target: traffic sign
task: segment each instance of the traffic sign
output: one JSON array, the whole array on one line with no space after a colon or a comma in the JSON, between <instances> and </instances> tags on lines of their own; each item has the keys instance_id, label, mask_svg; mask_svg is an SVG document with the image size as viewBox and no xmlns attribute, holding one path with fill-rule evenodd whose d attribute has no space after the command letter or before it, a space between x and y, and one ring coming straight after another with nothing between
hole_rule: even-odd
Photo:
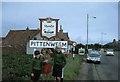
<instances>
[{"instance_id":1,"label":"traffic sign","mask_svg":"<svg viewBox=\"0 0 120 82\"><path fill-rule=\"evenodd\" d=\"M73 45L74 46L78 45L74 42Z\"/></svg>"}]
</instances>

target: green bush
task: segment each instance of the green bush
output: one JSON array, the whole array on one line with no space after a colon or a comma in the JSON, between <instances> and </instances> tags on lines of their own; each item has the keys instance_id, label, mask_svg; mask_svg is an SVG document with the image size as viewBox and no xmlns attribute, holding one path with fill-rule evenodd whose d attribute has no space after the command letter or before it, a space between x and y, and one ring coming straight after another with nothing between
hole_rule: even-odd
<instances>
[{"instance_id":1,"label":"green bush","mask_svg":"<svg viewBox=\"0 0 120 82\"><path fill-rule=\"evenodd\" d=\"M30 81L31 67L31 65L32 55L22 54L3 54L2 57L3 60L2 65L2 71L3 71L2 73L3 81L7 80L9 81L14 80L21 81L25 80ZM67 63L65 67L64 78L64 80L75 80L78 74L80 69L81 61L83 57L78 55L74 57L76 58L73 60L72 55L70 55L65 59L67 59Z\"/></svg>"},{"instance_id":2,"label":"green bush","mask_svg":"<svg viewBox=\"0 0 120 82\"><path fill-rule=\"evenodd\" d=\"M2 70L3 72L2 73L3 81L6 80L29 80L30 78L31 69L31 65L32 55L20 54L3 54L2 58L3 58L2 66Z\"/></svg>"}]
</instances>

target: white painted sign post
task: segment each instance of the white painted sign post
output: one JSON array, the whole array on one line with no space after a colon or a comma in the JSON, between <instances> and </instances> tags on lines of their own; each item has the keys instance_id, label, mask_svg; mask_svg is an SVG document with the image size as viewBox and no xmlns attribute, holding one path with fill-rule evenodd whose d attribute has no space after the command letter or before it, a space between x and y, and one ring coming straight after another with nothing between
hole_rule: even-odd
<instances>
[{"instance_id":1,"label":"white painted sign post","mask_svg":"<svg viewBox=\"0 0 120 82\"><path fill-rule=\"evenodd\" d=\"M73 61L74 59L75 55L74 51L75 53L75 46L77 45L74 41L73 46Z\"/></svg>"},{"instance_id":2,"label":"white painted sign post","mask_svg":"<svg viewBox=\"0 0 120 82\"><path fill-rule=\"evenodd\" d=\"M73 46L73 51L75 51L75 46L77 45L74 41Z\"/></svg>"}]
</instances>

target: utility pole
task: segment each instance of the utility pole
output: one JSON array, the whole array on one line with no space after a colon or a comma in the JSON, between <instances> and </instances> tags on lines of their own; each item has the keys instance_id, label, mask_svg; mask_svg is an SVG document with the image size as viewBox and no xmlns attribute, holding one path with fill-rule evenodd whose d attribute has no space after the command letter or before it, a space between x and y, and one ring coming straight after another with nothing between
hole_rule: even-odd
<instances>
[{"instance_id":1,"label":"utility pole","mask_svg":"<svg viewBox=\"0 0 120 82\"><path fill-rule=\"evenodd\" d=\"M89 14L87 14L87 43L86 48L87 46L87 52L88 50L88 40L89 36L88 38L89 32L89 18L94 18L95 19L97 17L91 16L93 17L89 17Z\"/></svg>"}]
</instances>

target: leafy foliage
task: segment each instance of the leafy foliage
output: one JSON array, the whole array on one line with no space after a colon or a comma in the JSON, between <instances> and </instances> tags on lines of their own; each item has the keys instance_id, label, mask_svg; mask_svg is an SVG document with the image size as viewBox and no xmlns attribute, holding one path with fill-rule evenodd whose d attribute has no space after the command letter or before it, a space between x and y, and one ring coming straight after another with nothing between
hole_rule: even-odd
<instances>
[{"instance_id":1,"label":"leafy foliage","mask_svg":"<svg viewBox=\"0 0 120 82\"><path fill-rule=\"evenodd\" d=\"M20 54L3 54L2 59L3 57L2 67L3 71L2 69L3 73L2 72L3 76L2 74L3 78L3 82L5 80L11 80L9 81L14 80L29 80L30 78L31 69L31 65L32 55Z\"/></svg>"},{"instance_id":2,"label":"leafy foliage","mask_svg":"<svg viewBox=\"0 0 120 82\"><path fill-rule=\"evenodd\" d=\"M16 53L12 54L3 54L2 58L3 60L2 65L2 69L3 73L2 71L3 76L2 74L3 80L4 82L8 81L8 82L12 81L13 82L19 82L28 81L30 82L30 75L32 70L31 69L31 65L32 55L22 54L18 53L20 54L15 54ZM74 60L73 61L72 55L68 55L70 56L67 56L67 65L65 66L64 79L65 80L75 80L75 79L79 73L81 63L82 57L78 55L76 55ZM52 80L52 77L51 78Z\"/></svg>"}]
</instances>

